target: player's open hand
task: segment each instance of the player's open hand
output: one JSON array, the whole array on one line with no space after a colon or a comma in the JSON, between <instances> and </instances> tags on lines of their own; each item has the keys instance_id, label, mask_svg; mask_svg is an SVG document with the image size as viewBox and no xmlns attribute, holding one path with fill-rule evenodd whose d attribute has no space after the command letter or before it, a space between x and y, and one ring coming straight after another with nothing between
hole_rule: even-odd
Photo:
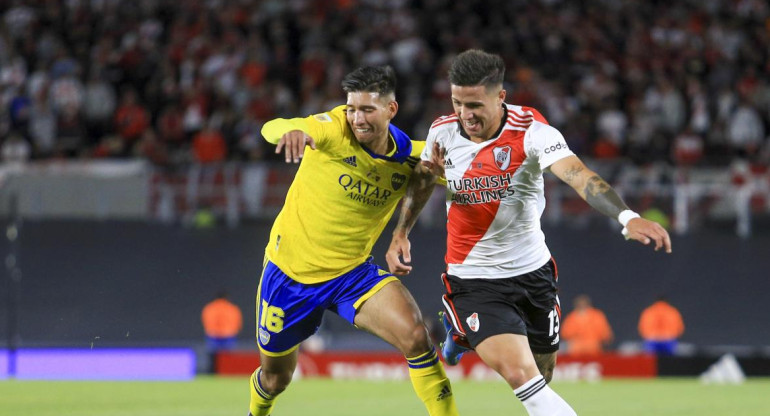
<instances>
[{"instance_id":1,"label":"player's open hand","mask_svg":"<svg viewBox=\"0 0 770 416\"><path fill-rule=\"evenodd\" d=\"M422 161L422 165L429 169L432 174L439 177L445 177L445 161L446 149L440 146L436 140L433 144L430 161Z\"/></svg>"},{"instance_id":2,"label":"player's open hand","mask_svg":"<svg viewBox=\"0 0 770 416\"><path fill-rule=\"evenodd\" d=\"M399 276L403 276L409 274L412 269L411 263L410 244L408 238L405 234L396 232L394 235L389 248L386 254L386 260L390 273Z\"/></svg>"},{"instance_id":3,"label":"player's open hand","mask_svg":"<svg viewBox=\"0 0 770 416\"><path fill-rule=\"evenodd\" d=\"M280 153L282 149L285 149L285 159L286 163L299 163L304 155L305 146L309 145L313 150L317 149L313 138L309 136L301 130L292 130L282 135L280 140L277 145L275 152L276 154Z\"/></svg>"},{"instance_id":4,"label":"player's open hand","mask_svg":"<svg viewBox=\"0 0 770 416\"><path fill-rule=\"evenodd\" d=\"M654 249L657 251L663 248L667 254L672 252L672 246L669 234L659 223L642 218L633 218L626 224L627 238L635 240L647 245L654 241Z\"/></svg>"}]
</instances>

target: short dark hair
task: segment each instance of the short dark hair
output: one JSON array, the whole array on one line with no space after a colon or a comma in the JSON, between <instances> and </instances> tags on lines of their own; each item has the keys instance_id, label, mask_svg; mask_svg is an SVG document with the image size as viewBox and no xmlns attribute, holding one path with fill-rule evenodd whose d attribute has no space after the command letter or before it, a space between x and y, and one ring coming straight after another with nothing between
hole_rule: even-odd
<instances>
[{"instance_id":1,"label":"short dark hair","mask_svg":"<svg viewBox=\"0 0 770 416\"><path fill-rule=\"evenodd\" d=\"M453 61L448 73L450 84L460 86L475 86L482 85L486 87L491 87L502 85L505 72L505 67L503 59L498 55L488 53L478 49L471 49L457 55Z\"/></svg>"},{"instance_id":2,"label":"short dark hair","mask_svg":"<svg viewBox=\"0 0 770 416\"><path fill-rule=\"evenodd\" d=\"M391 66L375 66L361 67L347 74L342 81L341 86L346 93L355 92L375 92L384 95L395 93L396 83L396 77L395 72Z\"/></svg>"}]
</instances>

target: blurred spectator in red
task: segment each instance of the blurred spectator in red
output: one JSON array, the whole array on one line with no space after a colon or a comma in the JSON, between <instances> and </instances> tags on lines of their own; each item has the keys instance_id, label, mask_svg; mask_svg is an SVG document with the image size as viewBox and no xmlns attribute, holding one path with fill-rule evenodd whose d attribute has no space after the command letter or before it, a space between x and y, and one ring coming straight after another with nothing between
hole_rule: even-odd
<instances>
[{"instance_id":1,"label":"blurred spectator in red","mask_svg":"<svg viewBox=\"0 0 770 416\"><path fill-rule=\"evenodd\" d=\"M704 150L704 141L702 137L694 132L689 128L688 128L676 136L672 145L672 159L677 165L688 166L695 165L702 159Z\"/></svg>"},{"instance_id":2,"label":"blurred spectator in red","mask_svg":"<svg viewBox=\"0 0 770 416\"><path fill-rule=\"evenodd\" d=\"M180 147L185 142L185 134L183 124L183 115L179 107L176 103L170 103L163 109L161 114L157 121L157 126L158 132L162 141L168 143L171 147L176 148Z\"/></svg>"},{"instance_id":3,"label":"blurred spectator in red","mask_svg":"<svg viewBox=\"0 0 770 416\"><path fill-rule=\"evenodd\" d=\"M155 132L152 128L147 128L140 138L134 148L134 155L138 157L146 160L157 166L164 166L168 164L169 158L168 149L163 141L159 140Z\"/></svg>"},{"instance_id":4,"label":"blurred spectator in red","mask_svg":"<svg viewBox=\"0 0 770 416\"><path fill-rule=\"evenodd\" d=\"M211 127L209 123L205 128L195 135L192 145L193 155L195 161L202 164L224 161L227 155L227 146L224 138L220 131Z\"/></svg>"},{"instance_id":5,"label":"blurred spectator in red","mask_svg":"<svg viewBox=\"0 0 770 416\"><path fill-rule=\"evenodd\" d=\"M122 139L124 143L124 153L130 152L131 148L148 127L150 121L148 112L138 101L136 91L131 88L126 88L123 92L120 104L115 114L115 125L116 131Z\"/></svg>"},{"instance_id":6,"label":"blurred spectator in red","mask_svg":"<svg viewBox=\"0 0 770 416\"><path fill-rule=\"evenodd\" d=\"M263 83L267 74L268 67L264 62L259 60L252 53L246 62L240 67L240 74L243 79L246 86L251 87L255 87Z\"/></svg>"}]
</instances>

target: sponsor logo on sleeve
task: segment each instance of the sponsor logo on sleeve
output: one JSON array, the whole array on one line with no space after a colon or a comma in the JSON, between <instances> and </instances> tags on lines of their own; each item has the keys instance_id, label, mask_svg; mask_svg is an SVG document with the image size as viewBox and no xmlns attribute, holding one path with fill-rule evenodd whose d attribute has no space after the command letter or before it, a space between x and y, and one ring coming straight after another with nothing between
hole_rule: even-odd
<instances>
[{"instance_id":1,"label":"sponsor logo on sleeve","mask_svg":"<svg viewBox=\"0 0 770 416\"><path fill-rule=\"evenodd\" d=\"M565 150L569 150L569 148L566 142L558 142L558 143L554 145L548 146L547 145L543 152L547 154L556 152L556 151L564 149Z\"/></svg>"},{"instance_id":2,"label":"sponsor logo on sleeve","mask_svg":"<svg viewBox=\"0 0 770 416\"><path fill-rule=\"evenodd\" d=\"M330 116L328 114L324 113L320 113L313 116L315 119L321 122L332 122L332 120Z\"/></svg>"}]
</instances>

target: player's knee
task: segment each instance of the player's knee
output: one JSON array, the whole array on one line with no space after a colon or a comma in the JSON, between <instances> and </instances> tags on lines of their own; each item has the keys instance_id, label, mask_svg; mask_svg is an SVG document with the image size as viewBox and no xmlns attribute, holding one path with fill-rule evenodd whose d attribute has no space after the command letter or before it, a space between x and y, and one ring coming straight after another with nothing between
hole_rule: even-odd
<instances>
[{"instance_id":1,"label":"player's knee","mask_svg":"<svg viewBox=\"0 0 770 416\"><path fill-rule=\"evenodd\" d=\"M275 396L283 392L288 386L292 380L293 372L288 370L274 371L266 371L263 369L261 376L262 385L268 394Z\"/></svg>"},{"instance_id":2,"label":"player's knee","mask_svg":"<svg viewBox=\"0 0 770 416\"><path fill-rule=\"evenodd\" d=\"M426 328L422 322L414 324L400 340L400 348L403 354L408 357L413 357L425 353L430 349L431 345L430 339Z\"/></svg>"},{"instance_id":3,"label":"player's knee","mask_svg":"<svg viewBox=\"0 0 770 416\"><path fill-rule=\"evenodd\" d=\"M523 385L533 377L533 369L511 363L501 364L497 369L498 373L502 376L511 387L517 388Z\"/></svg>"}]
</instances>

